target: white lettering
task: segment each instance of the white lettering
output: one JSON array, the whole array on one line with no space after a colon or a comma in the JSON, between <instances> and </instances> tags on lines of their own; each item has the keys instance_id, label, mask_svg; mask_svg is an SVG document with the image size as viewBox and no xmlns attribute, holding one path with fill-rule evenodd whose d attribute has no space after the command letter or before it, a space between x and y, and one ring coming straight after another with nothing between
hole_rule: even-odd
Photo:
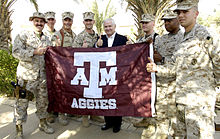
<instances>
[{"instance_id":1,"label":"white lettering","mask_svg":"<svg viewBox=\"0 0 220 139\"><path fill-rule=\"evenodd\" d=\"M116 100L114 99L109 99L108 103L109 105L109 109L116 109Z\"/></svg>"},{"instance_id":2,"label":"white lettering","mask_svg":"<svg viewBox=\"0 0 220 139\"><path fill-rule=\"evenodd\" d=\"M92 99L87 99L87 108L90 109L94 109L94 100Z\"/></svg>"},{"instance_id":3,"label":"white lettering","mask_svg":"<svg viewBox=\"0 0 220 139\"><path fill-rule=\"evenodd\" d=\"M86 108L86 99L82 98L79 98L79 108L84 109Z\"/></svg>"},{"instance_id":4,"label":"white lettering","mask_svg":"<svg viewBox=\"0 0 220 139\"><path fill-rule=\"evenodd\" d=\"M85 75L84 72L84 68L77 68L77 73L73 79L72 81L71 79L71 85L79 85L79 81L81 80L80 85L88 85L88 80L87 80Z\"/></svg>"},{"instance_id":5,"label":"white lettering","mask_svg":"<svg viewBox=\"0 0 220 139\"><path fill-rule=\"evenodd\" d=\"M117 107L116 103L116 99L89 99L79 98L78 100L75 98L73 98L73 102L72 103L71 108L82 109L116 109Z\"/></svg>"},{"instance_id":6,"label":"white lettering","mask_svg":"<svg viewBox=\"0 0 220 139\"><path fill-rule=\"evenodd\" d=\"M117 67L111 67L108 75L107 70L108 69L104 68L100 69L101 77L100 87L101 86L106 86L107 83L109 83L109 85L117 85L116 75Z\"/></svg>"},{"instance_id":7,"label":"white lettering","mask_svg":"<svg viewBox=\"0 0 220 139\"><path fill-rule=\"evenodd\" d=\"M77 102L76 98L73 98L73 102L72 103L71 108L79 108Z\"/></svg>"},{"instance_id":8,"label":"white lettering","mask_svg":"<svg viewBox=\"0 0 220 139\"><path fill-rule=\"evenodd\" d=\"M106 66L115 66L116 64L116 51L112 51L114 52L75 52L74 55L74 59L78 59L76 60L74 60L74 66L83 66L84 64L84 62L90 62L90 69L89 84L88 82L84 74L84 70L83 68L79 68L80 70L77 69L77 73L71 82L71 85L77 85L79 84L79 80L81 80L81 85L85 85L88 83L89 87L85 87L84 90L83 96L87 98L102 98L102 88L99 88L99 76L100 62L106 62ZM109 82L109 84L116 85L117 83L117 81L115 79L115 75L112 74L116 74L117 68L113 67L112 68L109 73L108 75L106 70L106 72L102 70L101 72L104 72L101 74L106 74L101 76L104 79L101 79L103 83L102 83L103 85L105 81L105 84Z\"/></svg>"}]
</instances>

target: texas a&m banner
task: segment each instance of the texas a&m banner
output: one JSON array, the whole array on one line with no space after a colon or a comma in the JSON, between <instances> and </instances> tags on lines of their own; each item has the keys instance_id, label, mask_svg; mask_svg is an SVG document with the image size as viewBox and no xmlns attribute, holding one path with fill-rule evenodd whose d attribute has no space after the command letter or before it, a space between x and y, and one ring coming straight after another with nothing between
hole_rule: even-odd
<instances>
[{"instance_id":1,"label":"texas a&m banner","mask_svg":"<svg viewBox=\"0 0 220 139\"><path fill-rule=\"evenodd\" d=\"M151 117L154 112L155 84L155 80L154 75L146 71L146 65L148 61L147 57L152 57L152 46L145 43L141 43L139 44L134 44L108 48L87 48L55 47L49 47L45 55L46 64L47 84L49 100L49 105L48 110L57 112L73 114L86 115L120 116L132 116Z\"/></svg>"}]
</instances>

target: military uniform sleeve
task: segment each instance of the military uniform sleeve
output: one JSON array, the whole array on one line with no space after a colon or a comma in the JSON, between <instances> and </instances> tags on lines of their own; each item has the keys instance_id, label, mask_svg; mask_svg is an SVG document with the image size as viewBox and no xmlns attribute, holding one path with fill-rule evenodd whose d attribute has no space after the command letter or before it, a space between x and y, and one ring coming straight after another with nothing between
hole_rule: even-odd
<instances>
[{"instance_id":1,"label":"military uniform sleeve","mask_svg":"<svg viewBox=\"0 0 220 139\"><path fill-rule=\"evenodd\" d=\"M205 47L209 48L208 49L210 56L212 60L213 66L213 70L217 86L220 86L220 41L219 37L218 39L214 39L213 38L213 43L211 44L208 42L211 42L212 40L211 38L208 38L207 40L209 45Z\"/></svg>"},{"instance_id":2,"label":"military uniform sleeve","mask_svg":"<svg viewBox=\"0 0 220 139\"><path fill-rule=\"evenodd\" d=\"M167 63L163 65L157 65L157 71L156 75L162 77L172 77L176 76L176 64L172 62L168 62L170 63Z\"/></svg>"},{"instance_id":3,"label":"military uniform sleeve","mask_svg":"<svg viewBox=\"0 0 220 139\"><path fill-rule=\"evenodd\" d=\"M26 42L27 36L24 34L19 34L21 35L17 35L14 42L12 49L12 55L16 58L22 61L32 61L32 58L34 54L32 53L34 53L34 49L28 49L27 45L26 47Z\"/></svg>"},{"instance_id":4,"label":"military uniform sleeve","mask_svg":"<svg viewBox=\"0 0 220 139\"><path fill-rule=\"evenodd\" d=\"M76 36L74 41L73 46L78 48L82 47L83 43L82 37L80 35L80 34Z\"/></svg>"}]
</instances>

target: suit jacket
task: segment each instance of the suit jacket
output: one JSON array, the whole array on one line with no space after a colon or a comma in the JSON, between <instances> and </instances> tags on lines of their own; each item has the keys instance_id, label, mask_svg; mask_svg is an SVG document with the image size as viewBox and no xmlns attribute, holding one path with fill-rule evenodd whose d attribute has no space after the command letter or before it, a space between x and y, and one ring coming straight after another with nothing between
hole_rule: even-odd
<instances>
[{"instance_id":1,"label":"suit jacket","mask_svg":"<svg viewBox=\"0 0 220 139\"><path fill-rule=\"evenodd\" d=\"M116 32L115 36L112 46L113 47L122 45L126 45L127 40L128 42L127 37L124 36L117 33ZM107 35L102 35L101 38L103 41L103 45L100 47L99 48L109 47L108 46L108 40L106 36Z\"/></svg>"}]
</instances>

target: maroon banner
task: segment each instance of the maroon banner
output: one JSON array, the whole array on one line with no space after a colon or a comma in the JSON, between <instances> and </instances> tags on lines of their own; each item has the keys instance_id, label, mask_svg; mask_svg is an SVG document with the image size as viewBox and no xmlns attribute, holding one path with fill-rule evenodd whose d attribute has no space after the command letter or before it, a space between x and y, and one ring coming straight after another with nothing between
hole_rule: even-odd
<instances>
[{"instance_id":1,"label":"maroon banner","mask_svg":"<svg viewBox=\"0 0 220 139\"><path fill-rule=\"evenodd\" d=\"M49 100L49 104L48 111L51 111L64 113L84 115L122 116L131 116L152 117L151 93L152 88L151 73L146 72L147 57L150 57L150 46L146 43L141 43L139 44L134 44L108 48L86 48L54 47L49 47L45 55L47 80L47 84Z\"/></svg>"}]
</instances>

